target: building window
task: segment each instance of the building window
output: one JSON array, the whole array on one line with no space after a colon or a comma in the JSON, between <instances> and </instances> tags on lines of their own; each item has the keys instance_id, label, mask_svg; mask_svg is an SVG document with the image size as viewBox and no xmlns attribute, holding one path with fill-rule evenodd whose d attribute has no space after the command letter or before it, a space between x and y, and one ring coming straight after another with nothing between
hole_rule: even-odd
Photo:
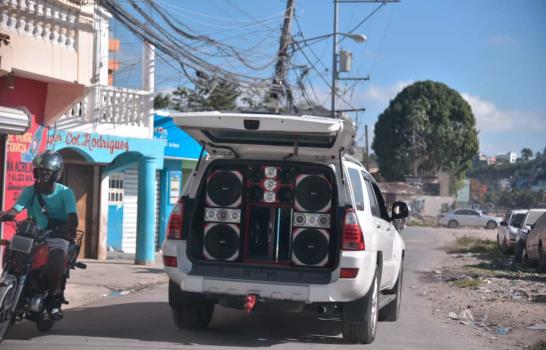
<instances>
[{"instance_id":1,"label":"building window","mask_svg":"<svg viewBox=\"0 0 546 350\"><path fill-rule=\"evenodd\" d=\"M123 202L123 197L124 193L123 186L123 175L119 175L115 174L117 175L110 175L109 180L109 203L112 204L122 204Z\"/></svg>"}]
</instances>

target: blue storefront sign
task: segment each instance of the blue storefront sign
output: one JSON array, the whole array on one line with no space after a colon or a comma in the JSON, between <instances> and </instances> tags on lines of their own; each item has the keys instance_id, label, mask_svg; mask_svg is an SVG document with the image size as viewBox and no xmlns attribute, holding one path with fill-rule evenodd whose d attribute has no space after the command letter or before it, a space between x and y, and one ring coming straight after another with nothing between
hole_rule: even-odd
<instances>
[{"instance_id":1,"label":"blue storefront sign","mask_svg":"<svg viewBox=\"0 0 546 350\"><path fill-rule=\"evenodd\" d=\"M168 158L187 159L194 160L198 158L202 147L190 136L182 130L173 122L172 117L156 115L154 118L154 139L162 141L165 146L165 151L164 156Z\"/></svg>"}]
</instances>

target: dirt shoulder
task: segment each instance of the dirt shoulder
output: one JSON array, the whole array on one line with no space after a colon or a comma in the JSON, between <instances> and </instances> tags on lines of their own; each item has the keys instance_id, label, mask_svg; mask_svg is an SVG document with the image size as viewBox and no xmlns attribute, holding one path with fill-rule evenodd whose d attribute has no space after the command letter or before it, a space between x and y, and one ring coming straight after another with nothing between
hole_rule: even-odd
<instances>
[{"instance_id":1,"label":"dirt shoulder","mask_svg":"<svg viewBox=\"0 0 546 350\"><path fill-rule=\"evenodd\" d=\"M436 228L454 237L452 241L446 244L444 249L448 255L443 264L432 271L423 273L422 284L413 287L433 304L433 313L440 323L457 323L460 327L468 327L474 331L477 336L486 338L493 346L505 349L525 348L530 349L546 349L546 342L540 343L546 339L546 274L541 274L534 268L525 268L513 262L513 256L503 256L496 247L496 230L474 229L452 229Z\"/></svg>"}]
</instances>

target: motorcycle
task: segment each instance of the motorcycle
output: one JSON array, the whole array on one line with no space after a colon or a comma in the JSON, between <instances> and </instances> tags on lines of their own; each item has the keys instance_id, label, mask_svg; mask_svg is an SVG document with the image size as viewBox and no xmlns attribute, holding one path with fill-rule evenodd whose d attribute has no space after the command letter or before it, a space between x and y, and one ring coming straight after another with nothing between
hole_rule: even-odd
<instances>
[{"instance_id":1,"label":"motorcycle","mask_svg":"<svg viewBox=\"0 0 546 350\"><path fill-rule=\"evenodd\" d=\"M3 340L10 326L14 325L16 321L20 321L25 319L35 322L39 331L44 332L49 331L54 325L56 320L50 316L46 302L48 295L47 263L49 250L46 239L52 230L40 230L32 219L27 219L20 221L14 221L16 226L16 232L11 240L1 240L0 245L5 246L2 274L0 278L0 342ZM77 261L84 233L78 230L76 236L69 246L62 282L62 288L63 292L62 299L63 304L69 304L64 298L64 289L71 270L77 268L85 269L86 265Z\"/></svg>"}]
</instances>

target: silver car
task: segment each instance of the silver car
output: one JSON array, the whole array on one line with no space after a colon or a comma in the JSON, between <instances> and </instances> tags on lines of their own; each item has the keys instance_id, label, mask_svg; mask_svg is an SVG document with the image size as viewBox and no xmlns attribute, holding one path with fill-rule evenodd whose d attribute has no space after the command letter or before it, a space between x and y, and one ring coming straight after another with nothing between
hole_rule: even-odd
<instances>
[{"instance_id":1,"label":"silver car","mask_svg":"<svg viewBox=\"0 0 546 350\"><path fill-rule=\"evenodd\" d=\"M521 225L528 211L527 209L522 209L518 210L512 210L508 212L504 218L500 223L498 230L497 238L497 242L502 252L505 254L512 252L515 244L517 232Z\"/></svg>"},{"instance_id":2,"label":"silver car","mask_svg":"<svg viewBox=\"0 0 546 350\"><path fill-rule=\"evenodd\" d=\"M546 273L546 213L543 213L542 215L533 226L530 232L527 237L526 242L526 246L523 252L522 257L522 262L525 264L534 263L538 263L539 270Z\"/></svg>"},{"instance_id":3,"label":"silver car","mask_svg":"<svg viewBox=\"0 0 546 350\"><path fill-rule=\"evenodd\" d=\"M484 215L481 211L472 209L457 209L449 212L443 215L439 220L439 224L451 228L456 228L460 226L483 227L490 229L494 229L498 227L500 223L500 219L492 216Z\"/></svg>"},{"instance_id":4,"label":"silver car","mask_svg":"<svg viewBox=\"0 0 546 350\"><path fill-rule=\"evenodd\" d=\"M534 208L529 210L524 219L516 235L515 250L515 262L522 262L523 254L524 249L525 251L527 236L531 230L531 228L537 221L546 211L546 209L538 209Z\"/></svg>"}]
</instances>

